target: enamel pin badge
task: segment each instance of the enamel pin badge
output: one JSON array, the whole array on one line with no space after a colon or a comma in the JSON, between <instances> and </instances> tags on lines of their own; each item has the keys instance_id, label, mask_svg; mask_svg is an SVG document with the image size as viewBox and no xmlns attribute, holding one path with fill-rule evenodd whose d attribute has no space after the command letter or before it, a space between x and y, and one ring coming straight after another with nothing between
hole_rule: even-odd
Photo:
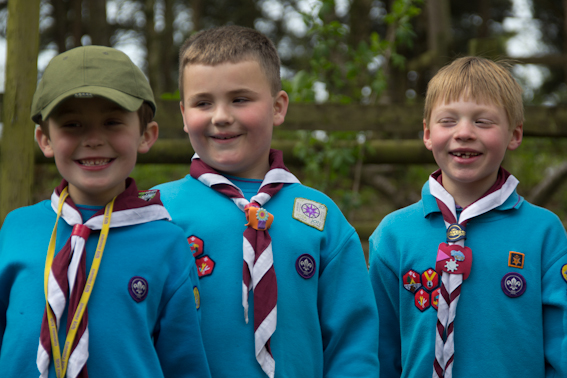
<instances>
[{"instance_id":1,"label":"enamel pin badge","mask_svg":"<svg viewBox=\"0 0 567 378\"><path fill-rule=\"evenodd\" d=\"M435 270L439 273L444 272L451 274L463 274L463 280L467 279L470 273L472 262L472 250L468 247L463 247L454 244L450 245L442 242L439 246Z\"/></svg>"}]
</instances>

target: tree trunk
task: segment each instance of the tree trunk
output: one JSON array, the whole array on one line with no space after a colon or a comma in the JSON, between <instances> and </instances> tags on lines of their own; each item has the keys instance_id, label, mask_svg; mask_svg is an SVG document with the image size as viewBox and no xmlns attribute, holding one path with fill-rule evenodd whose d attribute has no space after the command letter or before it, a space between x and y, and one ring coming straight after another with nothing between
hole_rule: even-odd
<instances>
[{"instance_id":1,"label":"tree trunk","mask_svg":"<svg viewBox=\"0 0 567 378\"><path fill-rule=\"evenodd\" d=\"M160 70L162 77L162 87L160 92L156 93L156 97L165 92L174 92L177 88L177 80L172 76L172 72L176 72L175 62L177 62L176 55L173 49L173 27L174 17L173 10L174 0L164 0L164 21L165 25L160 36L160 42L162 50L161 52L162 56L162 66L164 69Z\"/></svg>"},{"instance_id":2,"label":"tree trunk","mask_svg":"<svg viewBox=\"0 0 567 378\"><path fill-rule=\"evenodd\" d=\"M0 157L1 179L2 185L0 191L0 218L2 222L7 214L14 209L31 204L31 198L33 179L34 157L34 129L30 117L31 100L36 86L37 70L37 61L39 46L39 10L40 0L20 0L8 2L8 17L6 37L7 45L6 75L3 114L3 128Z\"/></svg>"},{"instance_id":3,"label":"tree trunk","mask_svg":"<svg viewBox=\"0 0 567 378\"><path fill-rule=\"evenodd\" d=\"M58 53L66 52L66 38L68 21L67 20L67 7L63 0L52 0L53 12L53 16L55 21L54 34L54 38L56 43L58 47Z\"/></svg>"},{"instance_id":4,"label":"tree trunk","mask_svg":"<svg viewBox=\"0 0 567 378\"><path fill-rule=\"evenodd\" d=\"M82 0L72 0L71 4L73 12L73 17L71 20L73 40L73 47L81 46L81 39L83 34L82 19Z\"/></svg>"},{"instance_id":5,"label":"tree trunk","mask_svg":"<svg viewBox=\"0 0 567 378\"><path fill-rule=\"evenodd\" d=\"M351 4L349 15L350 19L350 30L351 30L349 43L356 48L361 41L368 41L371 31L371 24L369 14L373 3L369 0L353 0Z\"/></svg>"},{"instance_id":6,"label":"tree trunk","mask_svg":"<svg viewBox=\"0 0 567 378\"><path fill-rule=\"evenodd\" d=\"M448 53L449 40L451 33L450 26L451 22L450 13L450 8L448 0L430 0L426 2L428 22L428 31L427 36L428 50L435 52L434 59L430 68L432 72L437 72L446 62L449 58Z\"/></svg>"},{"instance_id":7,"label":"tree trunk","mask_svg":"<svg viewBox=\"0 0 567 378\"><path fill-rule=\"evenodd\" d=\"M191 0L190 2L192 10L192 18L194 31L200 31L203 27L204 26L203 21L203 9L204 7L203 0Z\"/></svg>"},{"instance_id":8,"label":"tree trunk","mask_svg":"<svg viewBox=\"0 0 567 378\"><path fill-rule=\"evenodd\" d=\"M89 34L93 45L110 46L109 28L107 22L106 5L106 1L100 0L88 0L89 12Z\"/></svg>"},{"instance_id":9,"label":"tree trunk","mask_svg":"<svg viewBox=\"0 0 567 378\"><path fill-rule=\"evenodd\" d=\"M147 54L146 57L148 65L148 76L150 84L154 92L155 97L158 97L161 90L160 80L161 60L162 51L157 36L154 19L155 14L154 9L156 0L145 0L145 12L146 22L145 33Z\"/></svg>"}]
</instances>

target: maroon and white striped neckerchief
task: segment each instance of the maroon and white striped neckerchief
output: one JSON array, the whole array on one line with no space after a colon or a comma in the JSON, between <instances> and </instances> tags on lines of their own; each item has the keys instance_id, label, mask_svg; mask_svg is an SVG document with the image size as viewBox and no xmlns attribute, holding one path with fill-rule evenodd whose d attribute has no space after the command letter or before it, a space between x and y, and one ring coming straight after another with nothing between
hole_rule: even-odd
<instances>
[{"instance_id":1,"label":"maroon and white striped neckerchief","mask_svg":"<svg viewBox=\"0 0 567 378\"><path fill-rule=\"evenodd\" d=\"M441 286L438 305L438 319L436 327L435 354L433 373L433 378L452 378L452 371L454 359L454 322L463 279L469 274L454 274L444 271L439 273L441 277ZM441 170L434 172L429 179L430 192L436 199L447 229L452 225L458 224L464 230L469 220L485 213L503 204L514 191L519 181L504 169L500 168L495 184L480 198L462 210L460 217L457 217L456 205L453 198L441 184ZM465 238L454 242L449 242L446 244L464 247L466 236ZM443 338L446 331L446 339Z\"/></svg>"},{"instance_id":2,"label":"maroon and white striped neckerchief","mask_svg":"<svg viewBox=\"0 0 567 378\"><path fill-rule=\"evenodd\" d=\"M270 377L274 377L275 369L275 362L271 352L270 339L276 328L277 316L277 285L275 271L273 265L273 256L271 239L268 230L257 230L249 226L245 230L243 236L243 273L242 300L245 320L248 324L248 293L253 288L254 302L254 333L256 358L265 373ZM191 176L217 191L227 196L244 212L246 206L262 207L282 188L284 183L299 183L299 181L284 165L282 152L271 149L269 157L270 169L265 176L258 193L251 198L250 202L245 198L241 190L229 180L201 160L196 153L193 157L190 170Z\"/></svg>"},{"instance_id":3,"label":"maroon and white striped neckerchief","mask_svg":"<svg viewBox=\"0 0 567 378\"><path fill-rule=\"evenodd\" d=\"M84 223L81 214L71 199L67 197L63 206L61 217L68 225L73 227L72 234L54 259L49 276L48 287L48 301L56 320L58 330L62 314L66 308L68 293L69 300L66 331L68 332L86 283L86 260L85 245L91 230L101 230L104 216L104 209L100 210ZM155 196L147 201L139 197L137 188L133 179L126 179L126 189L116 198L109 228L129 226L162 219L171 220L170 216L159 198L159 192L156 191ZM88 320L88 311L85 309L69 359L66 378L88 378L86 363L89 355L88 348L89 341ZM49 373L49 365L51 357L51 340L47 318L47 310L44 311L36 363L40 373L40 378L47 378ZM55 189L51 197L51 206L57 214L60 194L68 184L65 180Z\"/></svg>"}]
</instances>

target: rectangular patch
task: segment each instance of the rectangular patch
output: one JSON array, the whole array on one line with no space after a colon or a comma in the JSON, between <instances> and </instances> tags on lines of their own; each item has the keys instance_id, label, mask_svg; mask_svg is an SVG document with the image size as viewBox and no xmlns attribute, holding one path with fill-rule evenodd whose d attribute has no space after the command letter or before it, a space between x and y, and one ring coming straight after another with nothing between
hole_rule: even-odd
<instances>
[{"instance_id":1,"label":"rectangular patch","mask_svg":"<svg viewBox=\"0 0 567 378\"><path fill-rule=\"evenodd\" d=\"M321 231L324 229L327 212L327 207L323 204L310 200L302 198L295 198L293 212L293 218L297 220Z\"/></svg>"},{"instance_id":2,"label":"rectangular patch","mask_svg":"<svg viewBox=\"0 0 567 378\"><path fill-rule=\"evenodd\" d=\"M511 267L520 268L518 269L523 269L525 256L524 253L509 251L509 257L508 266Z\"/></svg>"}]
</instances>

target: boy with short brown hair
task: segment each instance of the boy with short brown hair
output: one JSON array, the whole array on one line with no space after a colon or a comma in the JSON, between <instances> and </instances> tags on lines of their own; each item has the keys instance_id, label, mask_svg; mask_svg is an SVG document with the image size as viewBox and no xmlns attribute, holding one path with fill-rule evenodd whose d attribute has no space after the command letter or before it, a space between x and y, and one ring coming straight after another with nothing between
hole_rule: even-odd
<instances>
[{"instance_id":1,"label":"boy with short brown hair","mask_svg":"<svg viewBox=\"0 0 567 378\"><path fill-rule=\"evenodd\" d=\"M158 191L138 191L134 180L128 177L135 165L138 153L148 152L158 136L158 124L152 120L156 107L150 86L144 75L125 54L115 49L99 46L87 46L73 49L52 58L37 88L32 103L32 120L41 124L34 134L45 157L54 157L57 168L63 179L49 200L13 211L6 218L0 232L0 370L3 377L79 378L136 377L210 377L200 332L199 285L193 259L181 230L170 222L170 217L160 201Z\"/></svg>"},{"instance_id":2,"label":"boy with short brown hair","mask_svg":"<svg viewBox=\"0 0 567 378\"><path fill-rule=\"evenodd\" d=\"M380 354L381 375L387 377L438 377L523 376L527 377L562 376L567 375L567 347L564 324L567 317L567 239L564 227L553 213L528 203L516 191L518 180L500 166L507 150L515 150L522 141L523 119L522 90L510 73L508 66L477 57L465 57L456 60L439 71L428 85L423 125L425 146L431 150L440 169L432 174L423 188L421 201L386 216L370 239L370 272L380 316Z\"/></svg>"},{"instance_id":3,"label":"boy with short brown hair","mask_svg":"<svg viewBox=\"0 0 567 378\"><path fill-rule=\"evenodd\" d=\"M229 26L204 31L194 35L182 47L180 55L180 90L184 127L195 151L189 175L183 179L158 186L174 221L183 228L196 257L203 294L203 338L213 377L378 377L376 307L359 238L335 204L324 194L302 185L284 166L282 152L270 149L273 127L283 123L288 105L288 96L281 88L277 51L269 39L255 30L236 26Z\"/></svg>"}]
</instances>

